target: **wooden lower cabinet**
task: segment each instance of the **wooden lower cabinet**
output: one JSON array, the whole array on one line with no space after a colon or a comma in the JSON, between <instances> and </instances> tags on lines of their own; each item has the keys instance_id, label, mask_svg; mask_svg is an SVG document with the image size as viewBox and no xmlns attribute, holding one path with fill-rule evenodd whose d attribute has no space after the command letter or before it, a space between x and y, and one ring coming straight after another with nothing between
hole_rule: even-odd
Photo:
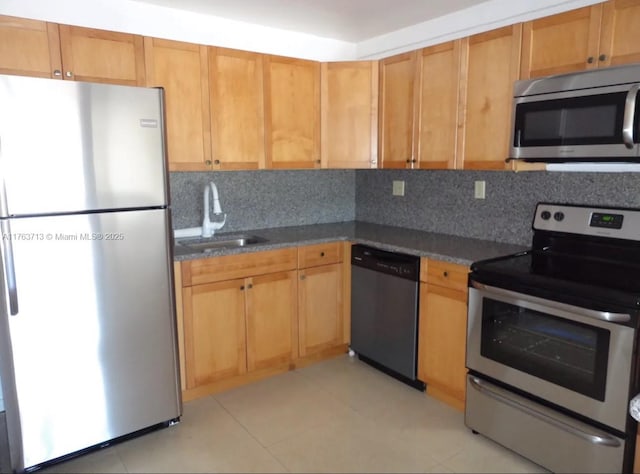
<instances>
[{"instance_id":1,"label":"wooden lower cabinet","mask_svg":"<svg viewBox=\"0 0 640 474\"><path fill-rule=\"evenodd\" d=\"M187 388L192 388L227 377L243 374L247 371L245 307L244 280L233 280L222 282L188 287L183 290L184 318L184 332L186 352L186 370Z\"/></svg>"},{"instance_id":2,"label":"wooden lower cabinet","mask_svg":"<svg viewBox=\"0 0 640 474\"><path fill-rule=\"evenodd\" d=\"M300 356L310 355L341 344L343 340L342 264L338 263L304 269L300 271L299 291L298 295L299 303L299 344Z\"/></svg>"},{"instance_id":3,"label":"wooden lower cabinet","mask_svg":"<svg viewBox=\"0 0 640 474\"><path fill-rule=\"evenodd\" d=\"M247 279L246 288L247 352L247 366L249 371L275 366L292 361L297 357L297 281L295 271L289 271L255 277Z\"/></svg>"},{"instance_id":4,"label":"wooden lower cabinet","mask_svg":"<svg viewBox=\"0 0 640 474\"><path fill-rule=\"evenodd\" d=\"M465 266L423 259L423 277L426 273L425 281L420 283L418 378L427 384L427 393L443 401L460 410L464 410L466 379L465 354L467 321L467 296L466 281L468 270Z\"/></svg>"},{"instance_id":5,"label":"wooden lower cabinet","mask_svg":"<svg viewBox=\"0 0 640 474\"><path fill-rule=\"evenodd\" d=\"M305 365L314 361L346 352L345 325L345 293L343 256L348 244L344 242L332 242L317 245L185 261L176 265L178 332L181 361L183 399L188 400L226 389Z\"/></svg>"},{"instance_id":6,"label":"wooden lower cabinet","mask_svg":"<svg viewBox=\"0 0 640 474\"><path fill-rule=\"evenodd\" d=\"M343 296L344 290L344 265L345 243L339 242L331 242L301 247L298 251L299 284L298 289L299 355L303 357L322 353L333 348L341 346L344 342L344 335L345 305Z\"/></svg>"}]
</instances>

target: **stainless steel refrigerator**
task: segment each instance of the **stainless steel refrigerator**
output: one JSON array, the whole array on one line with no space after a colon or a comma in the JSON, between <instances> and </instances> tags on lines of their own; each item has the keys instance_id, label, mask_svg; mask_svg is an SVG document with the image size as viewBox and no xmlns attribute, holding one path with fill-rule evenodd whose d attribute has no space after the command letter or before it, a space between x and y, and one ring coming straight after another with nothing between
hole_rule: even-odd
<instances>
[{"instance_id":1,"label":"stainless steel refrigerator","mask_svg":"<svg viewBox=\"0 0 640 474\"><path fill-rule=\"evenodd\" d=\"M0 221L2 236L0 248L0 370L12 471L25 470L151 427L167 425L180 418L181 410L173 288L171 239L163 124L163 94L157 89L0 75Z\"/></svg>"}]
</instances>

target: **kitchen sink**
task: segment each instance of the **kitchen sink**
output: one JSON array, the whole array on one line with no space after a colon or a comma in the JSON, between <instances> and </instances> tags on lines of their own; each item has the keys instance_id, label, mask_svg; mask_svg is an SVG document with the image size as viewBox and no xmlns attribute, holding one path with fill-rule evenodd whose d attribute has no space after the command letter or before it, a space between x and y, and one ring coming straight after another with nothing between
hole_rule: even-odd
<instances>
[{"instance_id":1,"label":"kitchen sink","mask_svg":"<svg viewBox=\"0 0 640 474\"><path fill-rule=\"evenodd\" d=\"M227 235L225 236L220 236L204 239L198 239L178 240L176 243L181 246L197 252L206 252L220 249L244 247L256 244L267 242L267 239L253 235Z\"/></svg>"}]
</instances>

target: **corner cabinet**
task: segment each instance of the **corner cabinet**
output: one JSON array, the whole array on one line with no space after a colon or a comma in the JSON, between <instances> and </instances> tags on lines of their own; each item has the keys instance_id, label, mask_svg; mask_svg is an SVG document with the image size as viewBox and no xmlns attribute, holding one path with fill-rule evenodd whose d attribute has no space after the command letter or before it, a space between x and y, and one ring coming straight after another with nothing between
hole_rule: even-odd
<instances>
[{"instance_id":1,"label":"corner cabinet","mask_svg":"<svg viewBox=\"0 0 640 474\"><path fill-rule=\"evenodd\" d=\"M266 162L269 169L298 169L321 168L320 150L320 62L276 56L264 56L265 141L266 145Z\"/></svg>"},{"instance_id":2,"label":"corner cabinet","mask_svg":"<svg viewBox=\"0 0 640 474\"><path fill-rule=\"evenodd\" d=\"M209 118L208 63L207 48L199 45L145 37L144 42L145 51L146 85L150 87L163 87L165 91L165 107L167 151L170 171L201 171L210 169L211 159L211 148L209 130Z\"/></svg>"},{"instance_id":3,"label":"corner cabinet","mask_svg":"<svg viewBox=\"0 0 640 474\"><path fill-rule=\"evenodd\" d=\"M323 168L377 168L377 157L378 83L378 61L353 61L351 62L339 62L321 63L321 160Z\"/></svg>"},{"instance_id":4,"label":"corner cabinet","mask_svg":"<svg viewBox=\"0 0 640 474\"><path fill-rule=\"evenodd\" d=\"M467 283L468 267L461 265L423 258L421 264L418 359L418 378L427 384L427 394L439 399L461 411L464 410L466 386L466 365L465 361L467 324Z\"/></svg>"}]
</instances>

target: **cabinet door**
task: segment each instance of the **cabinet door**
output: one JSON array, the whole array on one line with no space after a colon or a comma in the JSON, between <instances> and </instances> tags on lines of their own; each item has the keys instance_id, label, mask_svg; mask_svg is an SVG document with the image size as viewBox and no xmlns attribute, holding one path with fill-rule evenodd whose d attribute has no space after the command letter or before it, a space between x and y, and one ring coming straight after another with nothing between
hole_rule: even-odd
<instances>
[{"instance_id":1,"label":"cabinet door","mask_svg":"<svg viewBox=\"0 0 640 474\"><path fill-rule=\"evenodd\" d=\"M300 356L307 356L341 344L343 337L342 264L333 264L304 269L299 271L299 288L298 292L299 302L299 342Z\"/></svg>"},{"instance_id":2,"label":"cabinet door","mask_svg":"<svg viewBox=\"0 0 640 474\"><path fill-rule=\"evenodd\" d=\"M458 125L458 105L460 62L460 40L425 48L421 51L420 72L420 96L419 129L418 133L419 167L426 169L451 169L455 168L456 144L456 136Z\"/></svg>"},{"instance_id":3,"label":"cabinet door","mask_svg":"<svg viewBox=\"0 0 640 474\"><path fill-rule=\"evenodd\" d=\"M244 286L246 282L241 279L183 288L184 326L187 388L192 388L221 379L246 373L245 298Z\"/></svg>"},{"instance_id":4,"label":"cabinet door","mask_svg":"<svg viewBox=\"0 0 640 474\"><path fill-rule=\"evenodd\" d=\"M513 84L518 74L520 53L521 25L515 25L472 36L464 39L461 88L461 110L464 115L464 124L458 141L464 169L505 169L509 143L513 89Z\"/></svg>"},{"instance_id":5,"label":"cabinet door","mask_svg":"<svg viewBox=\"0 0 640 474\"><path fill-rule=\"evenodd\" d=\"M265 90L265 115L266 157L267 167L277 169L290 168L294 169L319 168L321 164L320 155L320 63L313 61L272 56L265 56L264 86Z\"/></svg>"},{"instance_id":6,"label":"cabinet door","mask_svg":"<svg viewBox=\"0 0 640 474\"><path fill-rule=\"evenodd\" d=\"M522 60L520 78L524 79L583 70L597 67L598 47L602 9L602 4L591 6L523 23Z\"/></svg>"},{"instance_id":7,"label":"cabinet door","mask_svg":"<svg viewBox=\"0 0 640 474\"><path fill-rule=\"evenodd\" d=\"M109 83L127 85L144 85L144 49L142 36L64 25L59 25L64 78L85 81Z\"/></svg>"},{"instance_id":8,"label":"cabinet door","mask_svg":"<svg viewBox=\"0 0 640 474\"><path fill-rule=\"evenodd\" d=\"M379 153L383 168L405 168L410 167L417 162L417 156L414 149L414 112L416 92L416 65L417 51L410 52L384 59L380 61L380 117L379 121L380 145Z\"/></svg>"},{"instance_id":9,"label":"cabinet door","mask_svg":"<svg viewBox=\"0 0 640 474\"><path fill-rule=\"evenodd\" d=\"M427 384L427 393L442 399L461 410L464 408L466 379L465 356L467 309L466 293L439 286L421 283L420 294L418 377Z\"/></svg>"},{"instance_id":10,"label":"cabinet door","mask_svg":"<svg viewBox=\"0 0 640 474\"><path fill-rule=\"evenodd\" d=\"M0 74L6 74L23 75L50 78L62 78L62 69L59 40L58 25L50 23L7 16L0 16Z\"/></svg>"},{"instance_id":11,"label":"cabinet door","mask_svg":"<svg viewBox=\"0 0 640 474\"><path fill-rule=\"evenodd\" d=\"M249 371L276 366L289 362L297 357L298 336L297 317L297 280L295 271L291 271L265 275L246 279L247 283L246 300L247 330L247 363Z\"/></svg>"},{"instance_id":12,"label":"cabinet door","mask_svg":"<svg viewBox=\"0 0 640 474\"><path fill-rule=\"evenodd\" d=\"M374 61L358 61L354 62L341 62L321 63L321 159L323 168L375 168L377 164L377 135L378 63Z\"/></svg>"},{"instance_id":13,"label":"cabinet door","mask_svg":"<svg viewBox=\"0 0 640 474\"><path fill-rule=\"evenodd\" d=\"M264 121L263 86L263 60L260 54L215 47L210 47L209 59L210 100L211 112L212 156L214 169L257 169L265 167Z\"/></svg>"},{"instance_id":14,"label":"cabinet door","mask_svg":"<svg viewBox=\"0 0 640 474\"><path fill-rule=\"evenodd\" d=\"M165 91L166 136L169 167L170 171L193 171L210 169L210 154L207 47L198 45L144 37L145 53L146 85L150 87L163 87Z\"/></svg>"},{"instance_id":15,"label":"cabinet door","mask_svg":"<svg viewBox=\"0 0 640 474\"><path fill-rule=\"evenodd\" d=\"M600 46L598 53L598 66L612 66L636 62L640 62L640 0L611 0L603 4L603 13Z\"/></svg>"}]
</instances>

